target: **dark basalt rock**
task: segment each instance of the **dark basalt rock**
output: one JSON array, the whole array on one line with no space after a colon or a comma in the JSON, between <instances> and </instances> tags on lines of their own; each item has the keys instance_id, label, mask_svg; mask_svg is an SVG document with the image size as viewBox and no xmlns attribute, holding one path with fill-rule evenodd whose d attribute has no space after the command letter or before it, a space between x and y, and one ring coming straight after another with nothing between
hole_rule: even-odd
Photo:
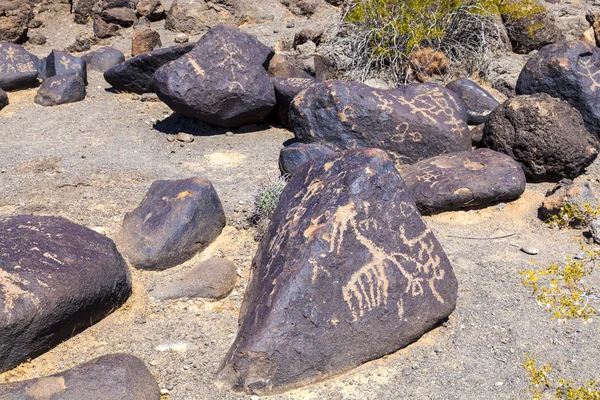
<instances>
[{"instance_id":1,"label":"dark basalt rock","mask_svg":"<svg viewBox=\"0 0 600 400\"><path fill-rule=\"evenodd\" d=\"M133 211L125 215L122 227L117 239L119 247L130 263L137 268L151 270L163 270L177 265L193 257L197 252L202 250L218 237L225 225L225 215L217 194L210 182L201 178L190 178L182 180L158 180L152 184L141 204Z\"/></svg>"},{"instance_id":2,"label":"dark basalt rock","mask_svg":"<svg viewBox=\"0 0 600 400\"><path fill-rule=\"evenodd\" d=\"M551 181L575 177L597 157L598 142L586 129L580 113L566 102L544 94L530 95L518 96L508 100L496 109L485 124L480 146L485 147L507 154L520 163L528 179L536 181L543 180Z\"/></svg>"},{"instance_id":3,"label":"dark basalt rock","mask_svg":"<svg viewBox=\"0 0 600 400\"><path fill-rule=\"evenodd\" d=\"M188 54L162 67L155 73L153 81L158 97L175 112L215 125L228 128L234 128L262 122L269 114L275 105L275 96L273 86L265 70L273 51L253 37L233 27L219 25L205 34Z\"/></svg>"},{"instance_id":4,"label":"dark basalt rock","mask_svg":"<svg viewBox=\"0 0 600 400\"><path fill-rule=\"evenodd\" d=\"M9 99L7 94L4 90L0 89L0 110L1 110L7 106L9 105Z\"/></svg>"},{"instance_id":5,"label":"dark basalt rock","mask_svg":"<svg viewBox=\"0 0 600 400\"><path fill-rule=\"evenodd\" d=\"M67 75L74 74L80 77L87 86L87 72L86 63L83 59L73 56L66 52L62 51L53 50L45 59L45 67L46 65L45 74L41 77L44 79L58 75Z\"/></svg>"},{"instance_id":6,"label":"dark basalt rock","mask_svg":"<svg viewBox=\"0 0 600 400\"><path fill-rule=\"evenodd\" d=\"M131 27L137 20L137 16L134 10L130 8L124 7L114 8L108 9L103 11L101 15L102 19L109 24L113 23L122 27Z\"/></svg>"},{"instance_id":7,"label":"dark basalt rock","mask_svg":"<svg viewBox=\"0 0 600 400\"><path fill-rule=\"evenodd\" d=\"M294 175L299 168L306 162L315 158L322 156L333 154L333 150L323 144L315 143L306 144L304 143L294 143L282 149L281 149L279 157L279 167L282 174Z\"/></svg>"},{"instance_id":8,"label":"dark basalt rock","mask_svg":"<svg viewBox=\"0 0 600 400\"><path fill-rule=\"evenodd\" d=\"M291 128L291 124L289 120L289 113L290 105L293 100L300 92L316 83L320 82L311 77L309 78L271 78L275 92L276 102L275 110L274 112L277 119L282 125L288 128Z\"/></svg>"},{"instance_id":9,"label":"dark basalt rock","mask_svg":"<svg viewBox=\"0 0 600 400\"><path fill-rule=\"evenodd\" d=\"M400 172L408 187L413 194L417 207L422 214L431 214L468 207L487 205L493 202L500 201L514 200L524 192L526 184L525 175L520 165L509 156L487 149L478 149L473 151L459 152L442 155L427 159L406 167Z\"/></svg>"},{"instance_id":10,"label":"dark basalt rock","mask_svg":"<svg viewBox=\"0 0 600 400\"><path fill-rule=\"evenodd\" d=\"M38 68L39 61L37 57L27 51L20 45L4 42L0 42L0 88L7 91L30 88L37 84Z\"/></svg>"},{"instance_id":11,"label":"dark basalt rock","mask_svg":"<svg viewBox=\"0 0 600 400\"><path fill-rule=\"evenodd\" d=\"M125 61L124 54L120 51L112 47L104 47L99 49L82 56L82 59L86 62L87 70L93 70L98 71L103 73L109 69Z\"/></svg>"},{"instance_id":12,"label":"dark basalt rock","mask_svg":"<svg viewBox=\"0 0 600 400\"><path fill-rule=\"evenodd\" d=\"M86 94L85 85L82 79L78 76L74 74L68 75L57 75L44 80L38 91L34 100L35 103L44 106L53 106L62 104L78 102L84 99Z\"/></svg>"},{"instance_id":13,"label":"dark basalt rock","mask_svg":"<svg viewBox=\"0 0 600 400\"><path fill-rule=\"evenodd\" d=\"M252 274L241 309L237 336L220 368L217 379L234 390L260 394L271 394L328 378L395 351L409 344L447 317L454 309L457 297L457 282L451 265L439 243L422 219L392 160L385 152L375 149L359 149L319 158L304 164L286 186L253 261Z\"/></svg>"},{"instance_id":14,"label":"dark basalt rock","mask_svg":"<svg viewBox=\"0 0 600 400\"><path fill-rule=\"evenodd\" d=\"M23 43L27 40L28 25L34 17L34 14L31 5L25 0L0 0L0 41L5 41L13 43Z\"/></svg>"},{"instance_id":15,"label":"dark basalt rock","mask_svg":"<svg viewBox=\"0 0 600 400\"><path fill-rule=\"evenodd\" d=\"M441 86L430 84L407 85L393 90L380 90L355 82L330 81L314 85L297 95L291 103L289 117L296 138L302 142L325 142L331 147L341 150L363 147L372 147L386 150L395 154L401 162L409 164L444 153L471 150L471 139L467 124L466 107L457 95Z\"/></svg>"},{"instance_id":16,"label":"dark basalt rock","mask_svg":"<svg viewBox=\"0 0 600 400\"><path fill-rule=\"evenodd\" d=\"M577 40L562 42L547 46L531 57L521 72L518 79L516 89L517 94L523 94L546 93L552 96L566 101L581 113L588 130L596 136L600 138L600 49L586 42Z\"/></svg>"},{"instance_id":17,"label":"dark basalt rock","mask_svg":"<svg viewBox=\"0 0 600 400\"><path fill-rule=\"evenodd\" d=\"M466 78L462 78L451 82L446 85L446 88L451 90L457 94L465 104L467 109L467 123L470 125L476 125L483 124L488 118L490 114L500 103L490 94L484 89L472 81Z\"/></svg>"},{"instance_id":18,"label":"dark basalt rock","mask_svg":"<svg viewBox=\"0 0 600 400\"><path fill-rule=\"evenodd\" d=\"M192 43L187 43L182 45L177 45L166 48L160 49L147 53L143 53L109 69L104 74L105 80L115 88L120 91L138 93L136 94L151 93L155 91L152 82L153 75L159 68L168 63L181 57L192 49L196 45Z\"/></svg>"},{"instance_id":19,"label":"dark basalt rock","mask_svg":"<svg viewBox=\"0 0 600 400\"><path fill-rule=\"evenodd\" d=\"M21 215L13 217L0 217L0 308L0 372L11 369L30 358L40 355L71 336L76 332L97 322L124 303L131 293L131 281L129 271L125 262L110 239L91 230L62 218Z\"/></svg>"},{"instance_id":20,"label":"dark basalt rock","mask_svg":"<svg viewBox=\"0 0 600 400\"><path fill-rule=\"evenodd\" d=\"M52 399L69 400L96 399L145 400L159 400L161 396L158 384L142 360L128 354L111 354L94 359L71 369L57 374L24 381L5 384L0 384L0 398L14 400Z\"/></svg>"},{"instance_id":21,"label":"dark basalt rock","mask_svg":"<svg viewBox=\"0 0 600 400\"><path fill-rule=\"evenodd\" d=\"M514 52L518 54L527 54L532 51L540 49L547 45L564 40L564 36L554 20L545 11L536 13L529 17L515 19L507 15L502 15L502 19Z\"/></svg>"},{"instance_id":22,"label":"dark basalt rock","mask_svg":"<svg viewBox=\"0 0 600 400\"><path fill-rule=\"evenodd\" d=\"M98 14L93 17L93 32L96 37L102 39L111 37L117 35L120 28L117 24L105 22Z\"/></svg>"}]
</instances>

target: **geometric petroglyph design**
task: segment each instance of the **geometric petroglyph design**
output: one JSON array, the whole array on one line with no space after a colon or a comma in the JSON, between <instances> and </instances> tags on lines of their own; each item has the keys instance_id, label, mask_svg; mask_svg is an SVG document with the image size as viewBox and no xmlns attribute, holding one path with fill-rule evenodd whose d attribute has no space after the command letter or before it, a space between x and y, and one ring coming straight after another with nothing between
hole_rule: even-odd
<instances>
[{"instance_id":1,"label":"geometric petroglyph design","mask_svg":"<svg viewBox=\"0 0 600 400\"><path fill-rule=\"evenodd\" d=\"M581 76L589 79L591 82L590 90L594 93L597 88L600 88L600 83L597 79L600 75L600 70L597 65L594 64L591 59L586 59L585 61L582 57L579 61L581 68L585 71L581 72L579 67L576 72ZM597 71L593 72L591 70L592 67Z\"/></svg>"},{"instance_id":2,"label":"geometric petroglyph design","mask_svg":"<svg viewBox=\"0 0 600 400\"><path fill-rule=\"evenodd\" d=\"M434 174L430 171L426 171L424 175L417 175L416 178L419 182L428 183L430 183L430 187L434 187L439 181L437 180L439 176Z\"/></svg>"},{"instance_id":3,"label":"geometric petroglyph design","mask_svg":"<svg viewBox=\"0 0 600 400\"><path fill-rule=\"evenodd\" d=\"M408 132L409 128L409 124L406 122L402 122L396 127L396 131L391 137L391 141L395 143L403 143L407 135L412 142L420 142L422 138L422 134L416 131L414 132Z\"/></svg>"}]
</instances>

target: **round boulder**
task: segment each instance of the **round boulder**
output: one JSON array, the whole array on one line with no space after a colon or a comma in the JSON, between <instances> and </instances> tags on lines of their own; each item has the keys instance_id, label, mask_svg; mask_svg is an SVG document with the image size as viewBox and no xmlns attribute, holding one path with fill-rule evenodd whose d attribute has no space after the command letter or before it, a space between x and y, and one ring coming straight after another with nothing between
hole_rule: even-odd
<instances>
[{"instance_id":1,"label":"round boulder","mask_svg":"<svg viewBox=\"0 0 600 400\"><path fill-rule=\"evenodd\" d=\"M578 111L565 102L545 94L518 96L508 100L494 111L485 125L480 145L509 155L521 164L528 179L536 181L553 181L576 176L596 158L598 142L586 129L582 118Z\"/></svg>"}]
</instances>

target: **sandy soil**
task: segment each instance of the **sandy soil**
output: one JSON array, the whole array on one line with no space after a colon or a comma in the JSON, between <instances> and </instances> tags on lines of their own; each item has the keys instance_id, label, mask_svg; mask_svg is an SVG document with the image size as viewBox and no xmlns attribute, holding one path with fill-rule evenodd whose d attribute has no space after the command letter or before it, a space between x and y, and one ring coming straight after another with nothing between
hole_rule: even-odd
<instances>
[{"instance_id":1,"label":"sandy soil","mask_svg":"<svg viewBox=\"0 0 600 400\"><path fill-rule=\"evenodd\" d=\"M233 136L225 136L226 131L174 116L162 102L142 102L139 96L112 93L100 74L90 73L87 99L79 103L48 108L33 104L35 89L10 94L11 105L0 113L0 214L28 213L61 216L114 237L125 212L136 207L155 179L176 179L198 175L210 179L224 204L228 225L216 242L190 262L163 272L133 272L134 294L124 306L102 321L32 361L0 375L0 383L55 373L96 357L115 352L127 352L144 360L170 399L234 399L247 397L218 389L213 382L214 375L235 334L238 313L256 243L245 219L252 210L252 195L261 181L278 173L277 160L280 148L294 136L288 131L268 125L235 130ZM529 383L521 366L528 354L553 365L558 375L580 382L598 377L600 353L599 320L586 324L576 320L564 324L550 320L550 314L541 308L521 282L519 271L536 263L547 265L581 251L582 230L553 231L537 218L537 210L547 189L553 184L528 185L526 193L517 201L477 210L453 212L426 218L452 262L459 281L459 302L449 321L407 348L330 381L273 397L275 399L527 399ZM201 300L157 301L150 298L151 290L185 272L199 261L217 255L235 261L241 279L233 294L218 303ZM74 24L58 29L57 22L46 18L44 32L49 38L49 45L30 49L39 55L72 42L76 33L88 29ZM579 179L598 185L598 163ZM186 144L171 140L180 131L194 134L195 141ZM107 42L128 51L127 35ZM519 251L522 245L537 247L539 255L531 256ZM477 240L464 237L486 238L514 234L504 239ZM164 45L170 45L169 33L162 32ZM589 283L600 286L597 275Z\"/></svg>"}]
</instances>

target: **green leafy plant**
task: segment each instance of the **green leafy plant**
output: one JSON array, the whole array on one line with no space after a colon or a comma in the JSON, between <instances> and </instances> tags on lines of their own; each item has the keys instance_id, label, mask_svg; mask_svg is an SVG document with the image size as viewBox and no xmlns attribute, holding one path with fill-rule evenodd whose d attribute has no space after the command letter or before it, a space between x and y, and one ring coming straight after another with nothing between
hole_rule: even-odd
<instances>
[{"instance_id":1,"label":"green leafy plant","mask_svg":"<svg viewBox=\"0 0 600 400\"><path fill-rule=\"evenodd\" d=\"M536 367L536 357L531 358L527 356L526 361L523 365L532 385L530 389L533 394L533 400L540 400L545 391L554 389L554 398L560 400L600 400L600 383L595 380L591 380L584 382L583 386L574 386L573 380L566 380L561 377L557 378L557 384L553 385L549 378L553 368L551 364L543 364L540 369Z\"/></svg>"},{"instance_id":2,"label":"green leafy plant","mask_svg":"<svg viewBox=\"0 0 600 400\"><path fill-rule=\"evenodd\" d=\"M556 228L563 228L569 226L585 227L594 219L600 215L600 207L594 208L588 200L582 205L572 204L565 202L561 207L558 214L550 216L545 222Z\"/></svg>"},{"instance_id":3,"label":"green leafy plant","mask_svg":"<svg viewBox=\"0 0 600 400\"><path fill-rule=\"evenodd\" d=\"M600 297L594 294L587 283L585 278L589 277L596 269L596 263L600 255L600 250L594 249L585 251L585 257L579 261L570 256L564 265L554 263L547 267L536 270L531 269L519 271L525 286L532 289L532 294L537 296L538 303L553 314L553 318L563 320L577 318L587 321L598 315L598 310L592 305L600 301ZM582 244L582 250L586 249Z\"/></svg>"}]
</instances>

